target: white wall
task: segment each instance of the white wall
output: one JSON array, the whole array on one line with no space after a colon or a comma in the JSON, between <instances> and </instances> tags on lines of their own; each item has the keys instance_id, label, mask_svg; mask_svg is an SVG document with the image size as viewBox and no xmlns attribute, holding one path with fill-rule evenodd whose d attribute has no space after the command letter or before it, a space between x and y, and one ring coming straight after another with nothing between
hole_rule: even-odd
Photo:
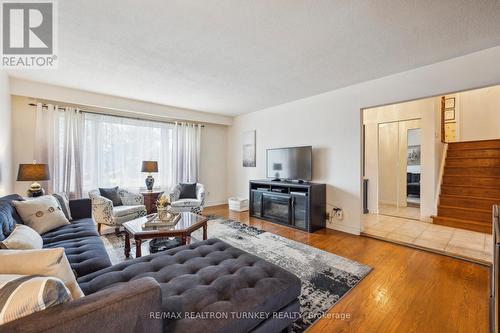
<instances>
[{"instance_id":1,"label":"white wall","mask_svg":"<svg viewBox=\"0 0 500 333\"><path fill-rule=\"evenodd\" d=\"M10 90L12 95L22 96L55 101L64 102L70 104L98 108L107 109L113 112L129 112L143 116L158 117L172 120L176 119L190 121L227 125L232 124L232 117L174 107L147 102L90 92L64 87L24 80L14 78L10 78Z\"/></svg>"},{"instance_id":2,"label":"white wall","mask_svg":"<svg viewBox=\"0 0 500 333\"><path fill-rule=\"evenodd\" d=\"M0 196L2 196L11 193L12 189L12 178L13 176L11 167L12 159L11 152L12 154L11 137L11 111L9 89L9 80L7 74L3 71L0 70Z\"/></svg>"},{"instance_id":3,"label":"white wall","mask_svg":"<svg viewBox=\"0 0 500 333\"><path fill-rule=\"evenodd\" d=\"M500 83L500 66L497 66L500 55L500 46L468 55L375 80L370 81L244 115L236 117L229 131L228 176L228 194L248 196L248 180L265 177L265 149L272 147L303 145L311 144L315 148L313 176L315 181L327 183L327 203L344 209L344 220L328 224L328 227L353 233L359 233L361 226L361 114L360 110L364 108L437 95ZM242 132L253 129L257 130L257 168L243 168L241 160L242 152L241 146Z\"/></svg>"},{"instance_id":4,"label":"white wall","mask_svg":"<svg viewBox=\"0 0 500 333\"><path fill-rule=\"evenodd\" d=\"M202 131L202 137L200 182L206 186L207 194L207 205L225 203L227 198L226 185L227 177L226 179L227 139L227 126L214 124L206 124ZM32 102L31 98L13 95L12 98L12 143L13 150L12 161L12 168L16 171L20 163L30 163L34 158L35 107L27 105ZM24 194L29 185L29 182L18 182L13 179L10 183L15 193Z\"/></svg>"},{"instance_id":5,"label":"white wall","mask_svg":"<svg viewBox=\"0 0 500 333\"><path fill-rule=\"evenodd\" d=\"M458 116L459 136L458 141L468 141L492 139L500 139L500 86L495 86L482 89L473 90L459 93L456 100Z\"/></svg>"},{"instance_id":6,"label":"white wall","mask_svg":"<svg viewBox=\"0 0 500 333\"><path fill-rule=\"evenodd\" d=\"M435 164L437 163L435 159L440 154L436 154L436 140L440 140L439 131L436 127L436 117L439 117L438 98L427 98L414 101L373 108L364 110L365 138L366 145L365 150L365 178L369 179L369 191L368 200L370 212L374 213L378 211L378 203L386 198L379 198L379 176L381 169L379 169L378 125L382 123L409 120L420 119L421 133L421 202L421 219L428 220L435 212L435 190L439 175L436 172ZM400 186L406 185L406 170L400 174ZM406 195L400 199L406 201ZM399 139L395 137L396 142Z\"/></svg>"}]
</instances>

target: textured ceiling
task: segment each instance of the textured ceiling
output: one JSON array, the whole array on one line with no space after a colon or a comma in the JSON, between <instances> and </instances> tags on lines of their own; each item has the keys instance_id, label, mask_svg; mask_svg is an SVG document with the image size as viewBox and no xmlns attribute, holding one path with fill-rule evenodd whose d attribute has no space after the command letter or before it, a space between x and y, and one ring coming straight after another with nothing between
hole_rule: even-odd
<instances>
[{"instance_id":1,"label":"textured ceiling","mask_svg":"<svg viewBox=\"0 0 500 333\"><path fill-rule=\"evenodd\" d=\"M492 0L371 0L314 0L208 0L148 1L59 0L59 66L58 70L10 71L11 76L96 92L203 111L232 115L246 113L364 81L462 55L500 44L500 1Z\"/></svg>"}]
</instances>

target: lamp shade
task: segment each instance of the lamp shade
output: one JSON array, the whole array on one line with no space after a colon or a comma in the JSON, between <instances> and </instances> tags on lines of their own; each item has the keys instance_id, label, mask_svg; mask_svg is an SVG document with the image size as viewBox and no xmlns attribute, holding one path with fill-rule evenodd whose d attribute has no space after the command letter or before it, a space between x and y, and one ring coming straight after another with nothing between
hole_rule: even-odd
<instances>
[{"instance_id":1,"label":"lamp shade","mask_svg":"<svg viewBox=\"0 0 500 333\"><path fill-rule=\"evenodd\" d=\"M17 181L44 181L50 179L49 169L47 164L37 164L33 163L31 164L20 164L18 172Z\"/></svg>"},{"instance_id":2,"label":"lamp shade","mask_svg":"<svg viewBox=\"0 0 500 333\"><path fill-rule=\"evenodd\" d=\"M143 161L142 163L142 167L141 171L144 172L158 172L158 165L157 161Z\"/></svg>"}]
</instances>

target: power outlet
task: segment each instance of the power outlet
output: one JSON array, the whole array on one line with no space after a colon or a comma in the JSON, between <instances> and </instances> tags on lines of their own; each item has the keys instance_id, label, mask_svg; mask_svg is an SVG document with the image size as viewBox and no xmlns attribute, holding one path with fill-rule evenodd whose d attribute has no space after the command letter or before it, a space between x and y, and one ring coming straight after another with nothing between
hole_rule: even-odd
<instances>
[{"instance_id":1,"label":"power outlet","mask_svg":"<svg viewBox=\"0 0 500 333\"><path fill-rule=\"evenodd\" d=\"M331 213L327 212L325 214L325 220L330 221L330 214Z\"/></svg>"},{"instance_id":2,"label":"power outlet","mask_svg":"<svg viewBox=\"0 0 500 333\"><path fill-rule=\"evenodd\" d=\"M338 207L334 207L332 210L331 215L333 218L334 219L339 220L343 220L344 216L343 211L342 209Z\"/></svg>"}]
</instances>

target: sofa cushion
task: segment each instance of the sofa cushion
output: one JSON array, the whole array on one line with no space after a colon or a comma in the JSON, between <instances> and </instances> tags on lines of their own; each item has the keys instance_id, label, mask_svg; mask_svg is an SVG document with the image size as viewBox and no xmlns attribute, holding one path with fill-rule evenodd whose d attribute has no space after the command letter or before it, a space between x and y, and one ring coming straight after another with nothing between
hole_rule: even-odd
<instances>
[{"instance_id":1,"label":"sofa cushion","mask_svg":"<svg viewBox=\"0 0 500 333\"><path fill-rule=\"evenodd\" d=\"M125 216L139 212L145 209L145 205L137 205L133 206L114 206L113 209L113 215L116 217L120 217Z\"/></svg>"},{"instance_id":2,"label":"sofa cushion","mask_svg":"<svg viewBox=\"0 0 500 333\"><path fill-rule=\"evenodd\" d=\"M42 237L44 244L44 246L48 244L65 240L74 239L79 239L83 237L98 236L96 228L91 218L73 220L70 224L66 225L43 234Z\"/></svg>"},{"instance_id":3,"label":"sofa cushion","mask_svg":"<svg viewBox=\"0 0 500 333\"><path fill-rule=\"evenodd\" d=\"M64 214L69 221L71 221L73 219L71 215L71 212L69 204L69 199L66 193L65 192L62 192L58 193L53 193L52 195L57 199Z\"/></svg>"},{"instance_id":4,"label":"sofa cushion","mask_svg":"<svg viewBox=\"0 0 500 333\"><path fill-rule=\"evenodd\" d=\"M41 234L59 227L70 223L63 213L59 203L55 197L48 195L43 196L24 201L12 201L12 203L21 217L24 223L32 228L40 234Z\"/></svg>"},{"instance_id":5,"label":"sofa cushion","mask_svg":"<svg viewBox=\"0 0 500 333\"><path fill-rule=\"evenodd\" d=\"M193 318L165 319L164 324L165 331L194 332L243 332L251 330L264 320L263 318L231 318L231 312L268 312L277 311L297 299L301 290L301 282L296 276L285 270L260 258L234 247L218 239L209 240L183 246L155 254L130 260L80 278L78 282L85 294L91 294L121 283L149 276L158 281L162 290L162 311L169 313L196 313L223 312L228 313L229 319L225 320Z\"/></svg>"},{"instance_id":6,"label":"sofa cushion","mask_svg":"<svg viewBox=\"0 0 500 333\"><path fill-rule=\"evenodd\" d=\"M60 279L53 277L34 276L22 275L9 275L0 275L0 326L13 320L27 316L36 312L41 311L56 305L69 302L71 298L69 291Z\"/></svg>"},{"instance_id":7,"label":"sofa cushion","mask_svg":"<svg viewBox=\"0 0 500 333\"><path fill-rule=\"evenodd\" d=\"M0 262L3 262L0 266L0 274L40 275L45 276L52 276L61 279L69 290L73 299L78 299L84 296L76 280L66 256L62 248L55 248L53 249L29 250L4 250L0 251Z\"/></svg>"},{"instance_id":8,"label":"sofa cushion","mask_svg":"<svg viewBox=\"0 0 500 333\"><path fill-rule=\"evenodd\" d=\"M179 199L197 199L196 192L196 183L181 183L180 186L180 192Z\"/></svg>"},{"instance_id":9,"label":"sofa cushion","mask_svg":"<svg viewBox=\"0 0 500 333\"><path fill-rule=\"evenodd\" d=\"M118 192L119 190L118 186L111 188L99 188L99 191L100 195L112 201L113 202L113 206L120 206L122 205L122 201L120 196Z\"/></svg>"},{"instance_id":10,"label":"sofa cushion","mask_svg":"<svg viewBox=\"0 0 500 333\"><path fill-rule=\"evenodd\" d=\"M77 278L111 266L111 263L102 240L97 236L93 236L91 237L83 237L46 244L44 248L55 248L60 247L64 248L65 253L72 268L76 274Z\"/></svg>"},{"instance_id":11,"label":"sofa cushion","mask_svg":"<svg viewBox=\"0 0 500 333\"><path fill-rule=\"evenodd\" d=\"M20 223L21 220L15 209L11 203L14 200L19 201L23 201L22 197L16 194L5 196L0 198L0 241L3 241L6 237L10 235L14 227L15 223Z\"/></svg>"},{"instance_id":12,"label":"sofa cushion","mask_svg":"<svg viewBox=\"0 0 500 333\"><path fill-rule=\"evenodd\" d=\"M43 245L43 241L40 235L36 231L29 227L25 225L20 224L16 224L14 229L9 236L0 242L0 248L7 249L20 249L18 250L27 249L41 249Z\"/></svg>"}]
</instances>

